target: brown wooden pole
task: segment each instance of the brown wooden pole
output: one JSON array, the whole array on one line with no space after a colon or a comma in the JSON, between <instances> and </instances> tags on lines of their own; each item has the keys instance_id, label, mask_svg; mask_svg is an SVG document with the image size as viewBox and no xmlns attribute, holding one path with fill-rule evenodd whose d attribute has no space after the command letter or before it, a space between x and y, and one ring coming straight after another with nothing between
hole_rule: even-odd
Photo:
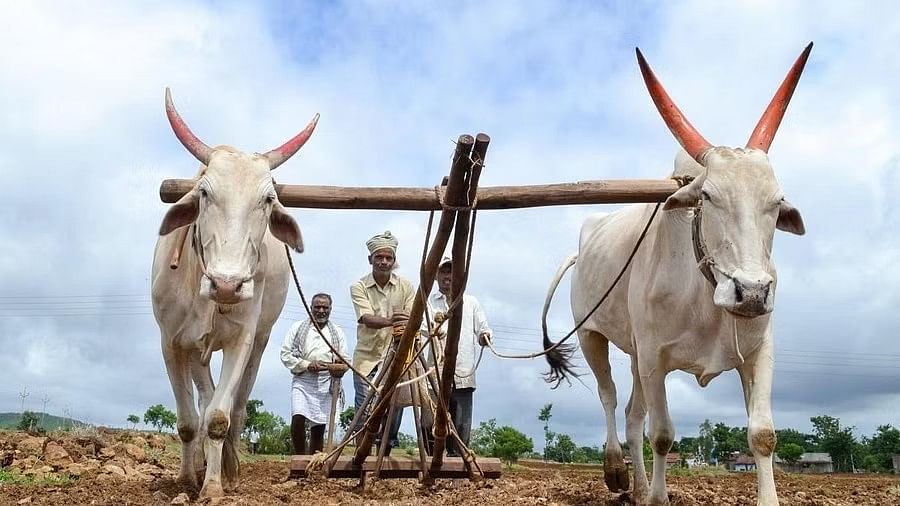
<instances>
[{"instance_id":1,"label":"brown wooden pole","mask_svg":"<svg viewBox=\"0 0 900 506\"><path fill-rule=\"evenodd\" d=\"M439 393L442 405L448 405L453 387L462 319L463 309L462 300L464 293L468 268L466 261L472 211L467 209L461 209L457 215L452 253L453 267L452 271L451 302L459 301L457 307L452 310L445 342L444 362ZM470 170L466 175L468 190L462 201L456 201L450 204L461 207L473 204L483 163L490 138L484 134L479 134L473 148L472 159L477 162L471 165ZM435 441L431 465L432 469L440 468L443 462L443 456L448 430L448 413L440 408L436 414L434 427Z\"/></svg>"},{"instance_id":2,"label":"brown wooden pole","mask_svg":"<svg viewBox=\"0 0 900 506\"><path fill-rule=\"evenodd\" d=\"M447 244L456 214L456 210L444 208L433 243L421 270L420 279L425 283L420 283L415 296L411 313L404 332L397 347L396 357L408 357L421 326L426 301L431 289L440 259ZM362 443L357 449L353 462L358 466L363 463L371 450L371 442L374 436L374 426L387 409L390 401L390 393L397 383L405 365L403 360L394 360L385 378L382 394L379 399L366 423L366 429L363 434ZM459 195L466 191L463 179L464 171L469 165L469 158L474 141L471 135L461 135L458 140L456 149L450 171L447 193L448 196Z\"/></svg>"},{"instance_id":3,"label":"brown wooden pole","mask_svg":"<svg viewBox=\"0 0 900 506\"><path fill-rule=\"evenodd\" d=\"M615 204L647 202L651 203L662 202L679 188L678 183L670 179L637 179L633 180L601 180L539 185L481 187L478 192L477 210L495 210L564 205ZM276 188L281 203L287 207L331 209L414 210L440 210L441 206L434 188L392 187L350 187L278 184ZM161 182L160 197L164 203L174 203L194 187L196 181L185 179L168 179Z\"/></svg>"}]
</instances>

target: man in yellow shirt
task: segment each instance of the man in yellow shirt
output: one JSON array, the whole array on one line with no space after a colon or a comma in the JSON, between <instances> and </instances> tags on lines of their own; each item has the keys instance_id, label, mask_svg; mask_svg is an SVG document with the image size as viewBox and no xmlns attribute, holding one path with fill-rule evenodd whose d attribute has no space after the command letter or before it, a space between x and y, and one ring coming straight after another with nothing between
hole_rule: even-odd
<instances>
[{"instance_id":1,"label":"man in yellow shirt","mask_svg":"<svg viewBox=\"0 0 900 506\"><path fill-rule=\"evenodd\" d=\"M353 357L354 366L370 379L374 379L386 351L392 341L392 326L405 324L411 311L415 292L410 282L395 273L398 242L390 230L369 239L366 244L369 254L368 259L372 271L350 286L351 298L357 318L357 342ZM368 391L368 386L362 378L354 376L355 408L359 409ZM390 444L392 448L398 446L398 435L403 409L398 409L390 431Z\"/></svg>"}]
</instances>

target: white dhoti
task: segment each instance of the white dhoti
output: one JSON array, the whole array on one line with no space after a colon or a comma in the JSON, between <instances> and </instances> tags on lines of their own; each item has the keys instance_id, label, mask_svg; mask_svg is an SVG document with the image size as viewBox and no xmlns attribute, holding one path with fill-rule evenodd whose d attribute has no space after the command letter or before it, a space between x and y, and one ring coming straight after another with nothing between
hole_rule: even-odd
<instances>
[{"instance_id":1,"label":"white dhoti","mask_svg":"<svg viewBox=\"0 0 900 506\"><path fill-rule=\"evenodd\" d=\"M331 386L333 381L340 381L340 378L333 378L328 371L315 373L307 372L293 376L292 387L292 415L302 415L313 425L327 424L330 414L332 399ZM342 411L343 407L341 402L336 411Z\"/></svg>"}]
</instances>

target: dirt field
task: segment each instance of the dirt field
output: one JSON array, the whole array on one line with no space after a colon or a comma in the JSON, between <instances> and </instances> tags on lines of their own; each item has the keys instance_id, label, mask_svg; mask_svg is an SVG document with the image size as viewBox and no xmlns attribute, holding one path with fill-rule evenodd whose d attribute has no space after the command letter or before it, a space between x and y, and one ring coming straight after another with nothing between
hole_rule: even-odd
<instances>
[{"instance_id":1,"label":"dirt field","mask_svg":"<svg viewBox=\"0 0 900 506\"><path fill-rule=\"evenodd\" d=\"M53 505L186 504L188 499L174 482L178 445L170 436L140 433L99 431L88 434L46 437L0 431L0 504L42 504ZM242 464L242 483L237 494L212 502L216 504L398 504L485 505L502 504L544 505L629 504L627 496L608 492L603 483L601 472L595 467L550 465L528 462L483 486L476 486L466 481L440 481L432 489L422 489L415 480L370 480L364 491L356 489L356 480L287 480L288 466L285 460L255 460ZM783 505L877 505L900 504L900 478L880 475L793 475L780 473L776 478L780 498ZM755 475L747 473L718 473L707 475L673 476L667 478L672 505L734 505L755 504Z\"/></svg>"}]
</instances>

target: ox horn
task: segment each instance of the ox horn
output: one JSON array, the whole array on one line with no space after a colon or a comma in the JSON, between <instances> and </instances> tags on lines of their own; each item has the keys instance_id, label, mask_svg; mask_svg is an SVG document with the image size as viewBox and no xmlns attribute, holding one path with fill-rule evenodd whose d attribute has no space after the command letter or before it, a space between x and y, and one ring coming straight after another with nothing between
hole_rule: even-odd
<instances>
[{"instance_id":1,"label":"ox horn","mask_svg":"<svg viewBox=\"0 0 900 506\"><path fill-rule=\"evenodd\" d=\"M176 110L171 95L170 89L166 87L165 98L166 113L171 126L177 138L191 154L197 158L202 164L207 165L211 154L213 150L194 135Z\"/></svg>"},{"instance_id":2,"label":"ox horn","mask_svg":"<svg viewBox=\"0 0 900 506\"><path fill-rule=\"evenodd\" d=\"M658 80L642 54L639 48L635 48L641 72L650 95L655 105L669 129L684 149L699 163L701 155L712 146L692 125L674 103Z\"/></svg>"},{"instance_id":3,"label":"ox horn","mask_svg":"<svg viewBox=\"0 0 900 506\"><path fill-rule=\"evenodd\" d=\"M811 51L814 43L810 42L795 62L769 104L752 133L746 147L757 149L767 152L779 127Z\"/></svg>"},{"instance_id":4,"label":"ox horn","mask_svg":"<svg viewBox=\"0 0 900 506\"><path fill-rule=\"evenodd\" d=\"M268 152L263 155L269 162L271 171L273 170L289 159L292 156L305 144L312 134L316 126L319 119L318 112L305 128L305 129L281 146Z\"/></svg>"}]
</instances>

